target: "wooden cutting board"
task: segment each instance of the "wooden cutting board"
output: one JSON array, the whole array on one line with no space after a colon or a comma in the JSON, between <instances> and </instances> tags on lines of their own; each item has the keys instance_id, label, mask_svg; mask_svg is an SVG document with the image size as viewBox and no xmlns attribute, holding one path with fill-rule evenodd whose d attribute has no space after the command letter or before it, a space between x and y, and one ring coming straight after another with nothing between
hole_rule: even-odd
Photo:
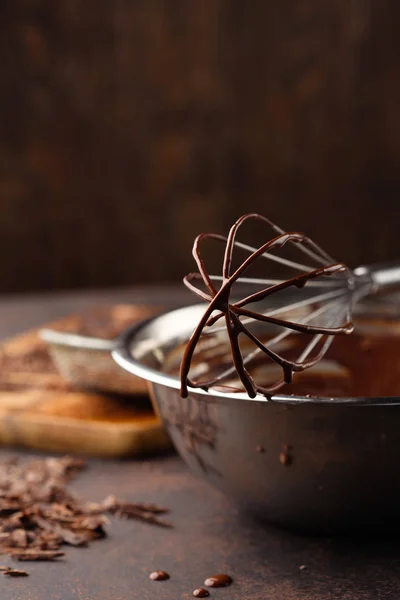
<instances>
[{"instance_id":1,"label":"wooden cutting board","mask_svg":"<svg viewBox=\"0 0 400 600\"><path fill-rule=\"evenodd\" d=\"M0 444L24 446L42 450L115 457L160 452L170 448L170 442L159 418L154 414L142 380L137 380L137 394L126 398L96 393L76 388L61 377L52 361L46 345L38 336L38 330L33 330L6 341L0 348ZM112 338L130 322L149 316L150 309L146 307L128 306L115 306L100 309L81 315L73 315L54 323L46 323L45 327Z\"/></svg>"}]
</instances>

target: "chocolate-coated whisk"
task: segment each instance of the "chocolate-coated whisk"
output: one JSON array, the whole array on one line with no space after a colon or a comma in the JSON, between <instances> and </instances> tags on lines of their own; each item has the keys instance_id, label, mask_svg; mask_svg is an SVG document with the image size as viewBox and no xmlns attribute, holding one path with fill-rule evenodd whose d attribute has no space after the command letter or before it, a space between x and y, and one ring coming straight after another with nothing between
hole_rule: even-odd
<instances>
[{"instance_id":1,"label":"chocolate-coated whisk","mask_svg":"<svg viewBox=\"0 0 400 600\"><path fill-rule=\"evenodd\" d=\"M287 233L263 216L252 213L241 217L231 228L228 237L212 233L201 234L194 240L193 253L199 272L191 273L184 278L185 286L209 304L189 341L181 363L181 396L187 397L188 387L208 389L213 386L221 385L236 372L249 396L254 397L257 393L269 395L286 383L290 383L294 372L302 371L316 364L326 353L335 335L352 333L353 328L351 312L353 300L359 296L365 295L371 288L371 278L359 276L356 287L354 273L342 263L338 263L316 244L302 233ZM233 365L217 375L205 381L191 380L189 374L197 343L206 336L218 336L223 330L227 333L231 350ZM272 230L273 237L257 248L237 240L236 236L243 223L251 219L259 221ZM209 274L200 252L200 246L206 239L226 244L221 276ZM282 376L267 386L258 384L248 370L255 360L259 361L262 354L282 369ZM257 260L267 260L277 263L289 273L282 279L246 277L246 272ZM314 293L287 303L287 295L282 304L276 304L280 292L292 288L305 287ZM288 344L284 340L294 333L306 336L306 344L296 356L285 354ZM234 284L255 285L257 290L238 300L231 298ZM269 332L268 339L262 340L258 332L253 330L254 324L265 324L281 331L273 335ZM293 246L302 259L293 260L277 255L274 251ZM231 269L234 249L246 250L247 258L235 269ZM245 336L247 343L254 346L244 357L239 336ZM262 310L256 310L248 306L262 301ZM206 287L205 291L195 285L202 281ZM215 326L222 318L226 326ZM268 300L272 301L268 308Z\"/></svg>"}]
</instances>

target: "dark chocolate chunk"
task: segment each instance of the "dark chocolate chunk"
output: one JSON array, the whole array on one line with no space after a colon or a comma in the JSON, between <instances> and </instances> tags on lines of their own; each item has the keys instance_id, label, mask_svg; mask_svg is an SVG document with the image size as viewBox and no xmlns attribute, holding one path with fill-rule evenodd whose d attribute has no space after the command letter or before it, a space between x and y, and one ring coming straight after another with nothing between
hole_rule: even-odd
<instances>
[{"instance_id":1,"label":"dark chocolate chunk","mask_svg":"<svg viewBox=\"0 0 400 600\"><path fill-rule=\"evenodd\" d=\"M154 581L164 581L169 579L171 577L170 576L167 572L163 571L159 570L161 571L155 571L151 573L150 572L149 578Z\"/></svg>"},{"instance_id":2,"label":"dark chocolate chunk","mask_svg":"<svg viewBox=\"0 0 400 600\"><path fill-rule=\"evenodd\" d=\"M228 575L224 574L217 574L207 578L204 583L205 586L210 587L216 588L229 586L232 582L232 578Z\"/></svg>"},{"instance_id":3,"label":"dark chocolate chunk","mask_svg":"<svg viewBox=\"0 0 400 600\"><path fill-rule=\"evenodd\" d=\"M204 588L198 588L193 591L193 596L195 597L202 598L209 597L210 595L209 591Z\"/></svg>"}]
</instances>

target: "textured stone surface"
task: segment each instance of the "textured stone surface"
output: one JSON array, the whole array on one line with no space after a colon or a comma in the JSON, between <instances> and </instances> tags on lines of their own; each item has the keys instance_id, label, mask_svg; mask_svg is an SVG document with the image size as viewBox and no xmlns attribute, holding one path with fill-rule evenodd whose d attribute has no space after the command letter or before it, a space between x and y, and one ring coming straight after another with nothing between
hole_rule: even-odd
<instances>
[{"instance_id":1,"label":"textured stone surface","mask_svg":"<svg viewBox=\"0 0 400 600\"><path fill-rule=\"evenodd\" d=\"M87 549L69 548L64 564L28 563L29 577L9 580L0 576L0 600L154 600L174 600L178 598L192 598L192 591L203 584L205 578L217 572L229 573L235 582L225 590L219 590L218 597L233 600L396 600L400 584L400 545L398 541L372 541L366 530L364 539L346 540L342 539L306 538L282 531L260 527L239 514L235 507L221 495L193 477L178 457L171 456L155 460L142 461L90 461L88 469L72 485L79 496L99 501L111 492L128 500L160 503L172 509L171 519L175 525L173 530L152 528L147 524L133 522L113 521L109 529L109 537ZM93 292L73 295L46 295L8 301L0 298L0 338L6 333L17 333L28 317L33 325L39 324L45 315L56 317L100 300L114 302L125 301L128 291L105 294ZM188 298L171 288L154 290L132 289L128 293L132 301L159 304L161 297L164 305L181 304ZM166 570L171 576L170 580L156 583L148 579L149 572L158 569ZM0 459L15 453L1 450Z\"/></svg>"}]
</instances>

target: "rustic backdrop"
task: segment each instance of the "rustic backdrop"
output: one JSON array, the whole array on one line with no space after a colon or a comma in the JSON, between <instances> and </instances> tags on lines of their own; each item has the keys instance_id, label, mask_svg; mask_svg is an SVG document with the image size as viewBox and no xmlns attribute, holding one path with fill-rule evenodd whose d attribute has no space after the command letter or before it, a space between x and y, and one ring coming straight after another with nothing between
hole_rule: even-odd
<instances>
[{"instance_id":1,"label":"rustic backdrop","mask_svg":"<svg viewBox=\"0 0 400 600\"><path fill-rule=\"evenodd\" d=\"M0 5L0 239L1 264L0 291L111 285L177 279L193 267L189 249L194 235L203 229L225 231L235 217L248 210L259 210L288 228L305 230L331 252L352 264L400 256L400 168L400 2L394 0L179 0L1 0ZM329 224L321 229L322 216Z\"/></svg>"}]
</instances>

